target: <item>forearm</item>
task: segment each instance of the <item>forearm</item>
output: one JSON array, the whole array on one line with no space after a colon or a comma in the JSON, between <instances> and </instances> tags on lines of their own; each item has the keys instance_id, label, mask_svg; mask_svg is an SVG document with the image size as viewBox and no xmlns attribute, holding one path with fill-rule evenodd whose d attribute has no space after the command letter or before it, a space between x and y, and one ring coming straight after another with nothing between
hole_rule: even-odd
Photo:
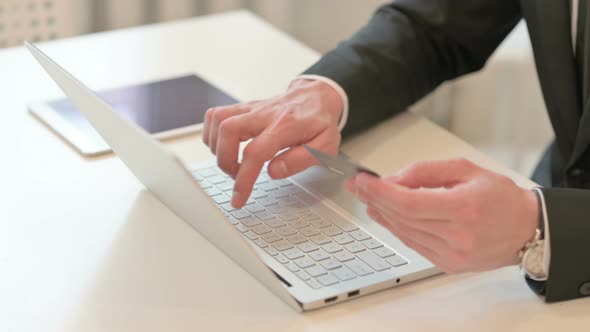
<instances>
[{"instance_id":1,"label":"forearm","mask_svg":"<svg viewBox=\"0 0 590 332\"><path fill-rule=\"evenodd\" d=\"M474 1L469 3L452 1L413 1L398 1L381 7L364 28L323 57L320 61L307 70L305 74L317 74L331 78L343 87L348 96L350 111L350 120L342 134L346 136L368 127L406 108L434 89L442 82L481 68L491 53L516 23L520 16L518 5L509 1Z\"/></svg>"}]
</instances>

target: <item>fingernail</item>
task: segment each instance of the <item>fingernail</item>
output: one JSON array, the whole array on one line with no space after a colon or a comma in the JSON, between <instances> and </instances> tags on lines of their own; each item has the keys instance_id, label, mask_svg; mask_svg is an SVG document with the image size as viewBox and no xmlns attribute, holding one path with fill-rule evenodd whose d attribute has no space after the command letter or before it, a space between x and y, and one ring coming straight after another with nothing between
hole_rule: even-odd
<instances>
[{"instance_id":1,"label":"fingernail","mask_svg":"<svg viewBox=\"0 0 590 332\"><path fill-rule=\"evenodd\" d=\"M285 162L281 160L277 162L277 167L282 177L284 177L288 175L289 173L289 171Z\"/></svg>"},{"instance_id":2,"label":"fingernail","mask_svg":"<svg viewBox=\"0 0 590 332\"><path fill-rule=\"evenodd\" d=\"M241 208L242 201L242 197L241 193L237 191L233 191L232 198L232 206L235 208Z\"/></svg>"}]
</instances>

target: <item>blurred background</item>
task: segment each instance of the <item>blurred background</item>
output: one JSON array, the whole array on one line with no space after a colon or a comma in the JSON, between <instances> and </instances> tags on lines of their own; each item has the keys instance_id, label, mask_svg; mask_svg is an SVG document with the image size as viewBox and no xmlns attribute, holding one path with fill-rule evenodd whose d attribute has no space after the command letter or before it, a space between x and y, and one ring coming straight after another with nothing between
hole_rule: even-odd
<instances>
[{"instance_id":1,"label":"blurred background","mask_svg":"<svg viewBox=\"0 0 590 332\"><path fill-rule=\"evenodd\" d=\"M321 53L325 52L347 37L366 22L378 6L387 1L380 0L141 0L0 0L0 48L19 46L23 40L44 41L109 30L182 19L234 10L245 9L257 14L284 32ZM411 109L416 112L428 117L506 165L526 175L530 174L542 151L552 138L552 133L544 107L535 71L531 48L525 26L521 22L495 53L483 71L446 84Z\"/></svg>"}]
</instances>

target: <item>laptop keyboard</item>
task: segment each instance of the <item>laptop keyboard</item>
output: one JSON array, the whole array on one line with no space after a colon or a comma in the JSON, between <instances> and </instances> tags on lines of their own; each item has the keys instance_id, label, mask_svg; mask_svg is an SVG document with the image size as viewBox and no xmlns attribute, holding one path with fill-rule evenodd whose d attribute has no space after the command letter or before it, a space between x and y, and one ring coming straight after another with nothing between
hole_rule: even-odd
<instances>
[{"instance_id":1,"label":"laptop keyboard","mask_svg":"<svg viewBox=\"0 0 590 332\"><path fill-rule=\"evenodd\" d=\"M365 232L292 182L288 179L272 180L264 170L256 181L254 189L245 207L241 209L235 209L230 205L234 181L217 167L194 170L193 175L210 198L215 201L223 213L242 235L289 269L312 288L318 289L408 264L407 260Z\"/></svg>"}]
</instances>

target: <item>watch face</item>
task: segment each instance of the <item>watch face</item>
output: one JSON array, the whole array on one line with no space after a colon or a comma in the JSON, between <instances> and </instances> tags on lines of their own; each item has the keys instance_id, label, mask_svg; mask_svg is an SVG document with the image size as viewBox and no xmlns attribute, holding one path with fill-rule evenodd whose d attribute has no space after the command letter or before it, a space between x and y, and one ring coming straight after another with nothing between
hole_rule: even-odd
<instances>
[{"instance_id":1,"label":"watch face","mask_svg":"<svg viewBox=\"0 0 590 332\"><path fill-rule=\"evenodd\" d=\"M536 245L528 249L525 253L522 261L523 265L523 269L528 276L532 279L537 280L546 280L547 276L543 266L544 250L543 242L539 241Z\"/></svg>"}]
</instances>

